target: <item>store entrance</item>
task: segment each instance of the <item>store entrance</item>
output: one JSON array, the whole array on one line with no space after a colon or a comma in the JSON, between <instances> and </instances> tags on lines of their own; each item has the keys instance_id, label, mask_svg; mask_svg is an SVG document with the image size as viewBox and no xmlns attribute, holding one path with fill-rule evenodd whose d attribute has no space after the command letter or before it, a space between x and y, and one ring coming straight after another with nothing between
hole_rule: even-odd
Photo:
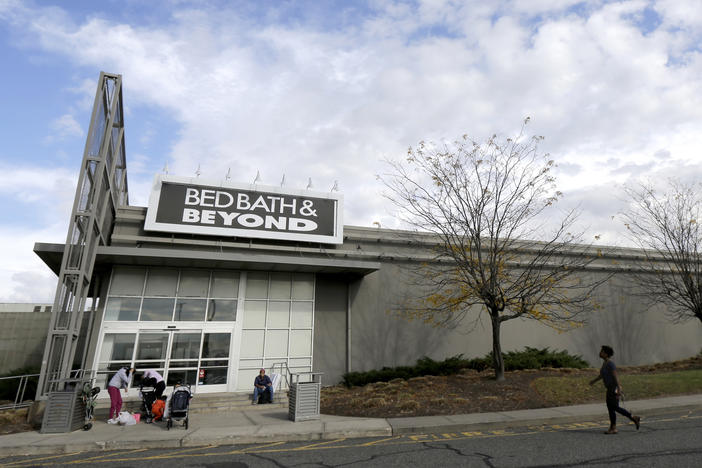
<instances>
[{"instance_id":1,"label":"store entrance","mask_svg":"<svg viewBox=\"0 0 702 468\"><path fill-rule=\"evenodd\" d=\"M139 330L131 333L125 331L113 332L106 330L103 336L101 358L109 358L99 364L99 373L108 374L128 365L135 367L137 371L132 382L132 388L139 386L143 370L153 369L162 374L168 387L172 388L177 384L189 384L196 392L226 392L231 383L230 359L232 340L232 330L217 330L209 327L205 329Z\"/></svg>"}]
</instances>

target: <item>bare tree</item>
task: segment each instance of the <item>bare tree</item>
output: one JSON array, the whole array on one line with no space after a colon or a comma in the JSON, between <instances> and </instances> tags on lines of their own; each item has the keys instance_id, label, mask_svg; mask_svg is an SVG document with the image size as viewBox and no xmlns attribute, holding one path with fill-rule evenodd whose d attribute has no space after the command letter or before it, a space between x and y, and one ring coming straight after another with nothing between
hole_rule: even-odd
<instances>
[{"instance_id":1,"label":"bare tree","mask_svg":"<svg viewBox=\"0 0 702 468\"><path fill-rule=\"evenodd\" d=\"M449 145L432 145L422 142L415 148L410 148L405 161L388 161L392 170L380 177L388 189L386 197L398 207L398 217L418 230L435 234L439 240L434 259L421 265L417 273L426 290L411 304L403 304L397 311L405 316L438 326L455 326L472 318L475 324L486 311L491 322L493 363L497 380L504 380L504 365L500 337L501 323L521 317L538 320L562 330L581 324L578 314L592 307L591 293L604 279L585 280L581 270L598 257L596 251L581 244L582 233L572 233L577 216L575 210L546 218L547 213L562 195L556 188L552 170L555 162L537 149L542 137L525 138L523 126L518 138L501 140L494 135L482 144L465 136Z\"/></svg>"},{"instance_id":2,"label":"bare tree","mask_svg":"<svg viewBox=\"0 0 702 468\"><path fill-rule=\"evenodd\" d=\"M650 185L643 184L625 189L630 201L630 209L622 214L631 239L642 249L646 259L643 269L645 273L636 275L650 304L665 304L667 316L676 323L696 318L702 321L702 231L699 224L702 211L701 184L697 183L686 184L672 179L664 192L658 192Z\"/></svg>"}]
</instances>

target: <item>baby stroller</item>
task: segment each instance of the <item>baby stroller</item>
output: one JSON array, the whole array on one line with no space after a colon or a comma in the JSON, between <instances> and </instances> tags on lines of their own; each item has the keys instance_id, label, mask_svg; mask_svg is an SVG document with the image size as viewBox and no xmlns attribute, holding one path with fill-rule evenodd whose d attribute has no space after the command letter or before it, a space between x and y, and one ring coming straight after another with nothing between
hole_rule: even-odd
<instances>
[{"instance_id":1,"label":"baby stroller","mask_svg":"<svg viewBox=\"0 0 702 468\"><path fill-rule=\"evenodd\" d=\"M86 382L83 387L81 395L85 408L85 423L83 427L85 431L92 429L92 422L97 395L100 393L101 389L100 387L91 387L91 382Z\"/></svg>"},{"instance_id":2,"label":"baby stroller","mask_svg":"<svg viewBox=\"0 0 702 468\"><path fill-rule=\"evenodd\" d=\"M187 431L189 419L188 416L189 408L189 404L192 397L191 386L188 384L176 386L171 396L169 406L169 413L167 419L167 431L173 426L173 421L183 421L184 427Z\"/></svg>"},{"instance_id":3,"label":"baby stroller","mask_svg":"<svg viewBox=\"0 0 702 468\"><path fill-rule=\"evenodd\" d=\"M153 386L146 386L151 382L143 382L140 388L140 393L142 400L142 410L145 415L145 423L153 423L153 418L152 407L157 398L155 390Z\"/></svg>"}]
</instances>

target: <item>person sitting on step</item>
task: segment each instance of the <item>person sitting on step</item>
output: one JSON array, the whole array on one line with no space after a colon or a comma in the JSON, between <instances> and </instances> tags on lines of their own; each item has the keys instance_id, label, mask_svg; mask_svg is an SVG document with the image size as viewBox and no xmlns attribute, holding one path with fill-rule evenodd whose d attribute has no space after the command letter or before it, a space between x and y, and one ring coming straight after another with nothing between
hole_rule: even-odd
<instances>
[{"instance_id":1,"label":"person sitting on step","mask_svg":"<svg viewBox=\"0 0 702 468\"><path fill-rule=\"evenodd\" d=\"M259 396L263 396L263 402L273 403L273 399L274 391L271 379L265 374L265 369L261 368L259 373L254 382L254 390L252 404L258 404Z\"/></svg>"}]
</instances>

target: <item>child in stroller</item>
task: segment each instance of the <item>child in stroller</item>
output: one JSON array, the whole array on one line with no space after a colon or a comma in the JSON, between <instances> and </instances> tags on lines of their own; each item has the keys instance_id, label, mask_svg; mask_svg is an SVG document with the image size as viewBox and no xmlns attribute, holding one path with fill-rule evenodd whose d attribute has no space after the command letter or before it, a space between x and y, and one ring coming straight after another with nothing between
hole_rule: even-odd
<instances>
[{"instance_id":1,"label":"child in stroller","mask_svg":"<svg viewBox=\"0 0 702 468\"><path fill-rule=\"evenodd\" d=\"M188 415L189 411L189 404L192 397L191 386L188 384L176 384L176 385L170 399L167 421L167 431L173 426L173 421L183 421L184 428L187 430L189 421Z\"/></svg>"}]
</instances>

